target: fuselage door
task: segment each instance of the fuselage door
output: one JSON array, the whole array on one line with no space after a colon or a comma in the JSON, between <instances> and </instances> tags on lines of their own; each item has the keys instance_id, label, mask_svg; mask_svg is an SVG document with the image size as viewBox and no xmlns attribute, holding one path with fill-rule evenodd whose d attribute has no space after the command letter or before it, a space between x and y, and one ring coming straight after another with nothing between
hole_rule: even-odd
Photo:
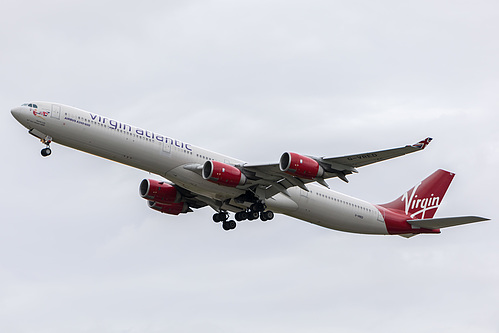
<instances>
[{"instance_id":1,"label":"fuselage door","mask_svg":"<svg viewBox=\"0 0 499 333\"><path fill-rule=\"evenodd\" d=\"M54 103L51 107L51 118L58 119L60 119L61 107L60 105L55 105Z\"/></svg>"},{"instance_id":2,"label":"fuselage door","mask_svg":"<svg viewBox=\"0 0 499 333\"><path fill-rule=\"evenodd\" d=\"M377 210L377 220L380 222L384 222L385 220L385 213L384 209L380 209L382 210Z\"/></svg>"},{"instance_id":3,"label":"fuselage door","mask_svg":"<svg viewBox=\"0 0 499 333\"><path fill-rule=\"evenodd\" d=\"M165 140L163 146L163 152L169 154L171 154L171 139L165 137L164 140Z\"/></svg>"}]
</instances>

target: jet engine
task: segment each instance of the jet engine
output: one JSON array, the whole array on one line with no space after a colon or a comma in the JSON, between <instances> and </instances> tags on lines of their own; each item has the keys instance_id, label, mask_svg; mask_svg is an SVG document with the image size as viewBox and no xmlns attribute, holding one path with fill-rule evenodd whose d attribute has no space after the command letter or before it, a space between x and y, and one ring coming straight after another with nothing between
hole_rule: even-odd
<instances>
[{"instance_id":1,"label":"jet engine","mask_svg":"<svg viewBox=\"0 0 499 333\"><path fill-rule=\"evenodd\" d=\"M299 154L290 152L286 152L281 155L279 166L281 171L282 171L297 177L307 179L313 179L317 177L322 177L324 173L324 169L321 167L317 161L309 157L303 156Z\"/></svg>"},{"instance_id":2,"label":"jet engine","mask_svg":"<svg viewBox=\"0 0 499 333\"><path fill-rule=\"evenodd\" d=\"M174 186L167 183L155 180L149 179L145 179L140 183L139 190L140 196L145 199L158 203L164 204L168 204L179 203L181 199L181 195Z\"/></svg>"},{"instance_id":3,"label":"jet engine","mask_svg":"<svg viewBox=\"0 0 499 333\"><path fill-rule=\"evenodd\" d=\"M244 185L246 182L246 176L239 169L235 167L221 162L213 161L208 161L203 165L202 174L203 178L211 182L219 184L224 186L235 187L239 185Z\"/></svg>"}]
</instances>

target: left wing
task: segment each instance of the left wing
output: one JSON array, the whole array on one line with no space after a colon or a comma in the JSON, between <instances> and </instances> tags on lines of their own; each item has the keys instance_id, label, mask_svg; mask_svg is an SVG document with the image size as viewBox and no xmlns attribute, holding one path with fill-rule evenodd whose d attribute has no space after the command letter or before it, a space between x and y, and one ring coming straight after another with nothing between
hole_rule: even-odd
<instances>
[{"instance_id":1,"label":"left wing","mask_svg":"<svg viewBox=\"0 0 499 333\"><path fill-rule=\"evenodd\" d=\"M429 137L423 140L422 140L415 144L402 147L378 151L338 157L322 159L323 161L341 169L343 167L345 171L349 168L360 167L375 163L422 150L433 140Z\"/></svg>"},{"instance_id":2,"label":"left wing","mask_svg":"<svg viewBox=\"0 0 499 333\"><path fill-rule=\"evenodd\" d=\"M348 183L347 175L358 172L356 168L379 162L422 150L431 142L432 138L429 137L414 144L396 148L338 157L322 158L301 155L287 152L282 155L279 163L255 165L246 164L239 167L252 184L264 185L267 198L272 196L279 192L283 193L287 195L286 189L291 187L298 186L308 192L308 190L305 184L315 181L327 187L329 187L325 180L326 179L337 177Z\"/></svg>"}]
</instances>

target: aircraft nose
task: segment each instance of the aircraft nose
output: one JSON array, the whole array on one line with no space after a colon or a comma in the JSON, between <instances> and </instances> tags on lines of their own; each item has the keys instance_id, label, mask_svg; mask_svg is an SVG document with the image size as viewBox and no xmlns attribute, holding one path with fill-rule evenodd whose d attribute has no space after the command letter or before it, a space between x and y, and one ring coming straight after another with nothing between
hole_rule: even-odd
<instances>
[{"instance_id":1,"label":"aircraft nose","mask_svg":"<svg viewBox=\"0 0 499 333\"><path fill-rule=\"evenodd\" d=\"M11 113L14 118L20 123L24 125L25 125L26 121L27 121L29 109L27 107L23 106L19 106L12 109L11 108Z\"/></svg>"},{"instance_id":2,"label":"aircraft nose","mask_svg":"<svg viewBox=\"0 0 499 333\"><path fill-rule=\"evenodd\" d=\"M18 120L20 119L22 114L22 109L24 108L20 107L16 107L12 109L11 108L11 113L15 119L16 118Z\"/></svg>"}]
</instances>

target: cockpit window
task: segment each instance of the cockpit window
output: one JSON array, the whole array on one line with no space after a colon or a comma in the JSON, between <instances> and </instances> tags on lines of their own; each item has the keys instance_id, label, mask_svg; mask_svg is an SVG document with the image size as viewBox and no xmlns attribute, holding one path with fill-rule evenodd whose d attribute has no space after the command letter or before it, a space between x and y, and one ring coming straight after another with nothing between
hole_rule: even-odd
<instances>
[{"instance_id":1,"label":"cockpit window","mask_svg":"<svg viewBox=\"0 0 499 333\"><path fill-rule=\"evenodd\" d=\"M27 104L29 103L25 103L23 104L22 105L22 106L26 106L36 108L37 108L39 107L35 104L31 103Z\"/></svg>"}]
</instances>

